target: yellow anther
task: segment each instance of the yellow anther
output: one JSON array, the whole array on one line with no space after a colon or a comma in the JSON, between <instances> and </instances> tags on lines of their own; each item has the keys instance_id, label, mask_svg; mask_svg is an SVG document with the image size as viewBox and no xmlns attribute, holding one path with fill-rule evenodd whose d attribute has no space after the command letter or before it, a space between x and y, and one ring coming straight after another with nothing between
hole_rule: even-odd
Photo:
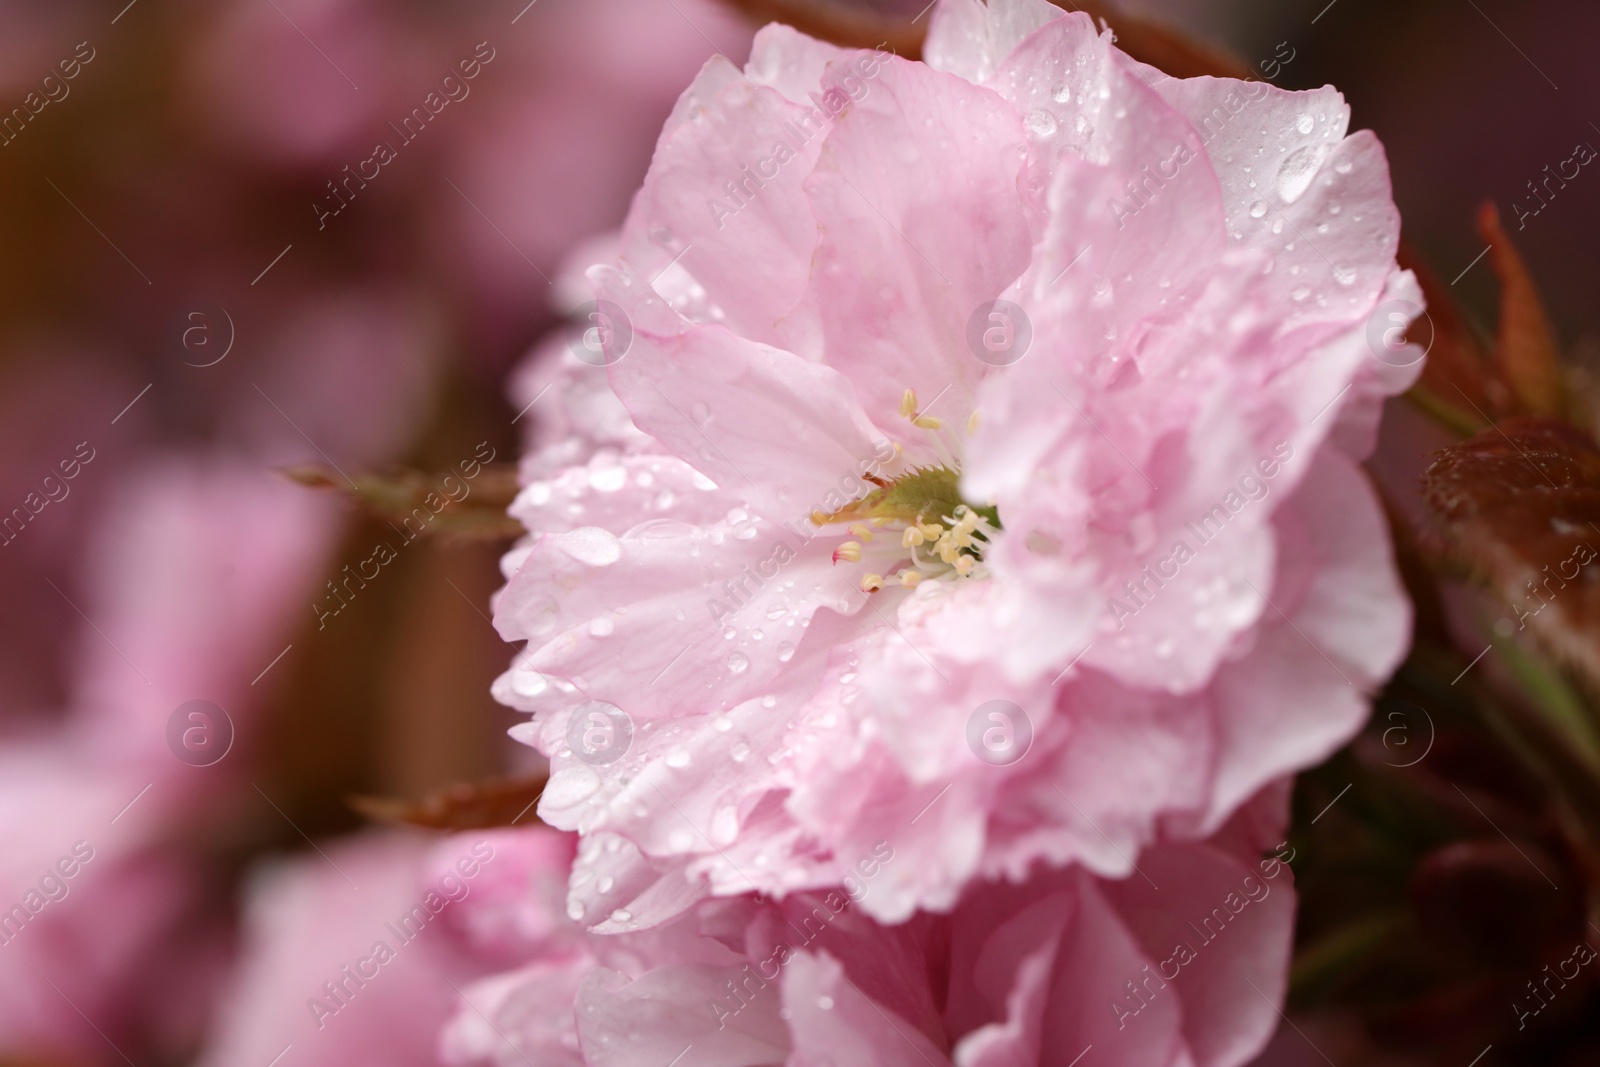
<instances>
[{"instance_id":1,"label":"yellow anther","mask_svg":"<svg viewBox=\"0 0 1600 1067\"><path fill-rule=\"evenodd\" d=\"M967 424L967 433L969 436L975 433L979 422L979 412L975 409L969 417Z\"/></svg>"},{"instance_id":2,"label":"yellow anther","mask_svg":"<svg viewBox=\"0 0 1600 1067\"><path fill-rule=\"evenodd\" d=\"M923 429L936 431L942 428L942 421L936 417L920 415L912 419L913 425Z\"/></svg>"},{"instance_id":3,"label":"yellow anther","mask_svg":"<svg viewBox=\"0 0 1600 1067\"><path fill-rule=\"evenodd\" d=\"M873 538L873 532L868 526L859 523L851 525L850 530L851 534L864 542L870 542Z\"/></svg>"},{"instance_id":4,"label":"yellow anther","mask_svg":"<svg viewBox=\"0 0 1600 1067\"><path fill-rule=\"evenodd\" d=\"M912 417L917 409L917 399L914 390L907 388L904 393L899 408L899 414L903 417Z\"/></svg>"},{"instance_id":5,"label":"yellow anther","mask_svg":"<svg viewBox=\"0 0 1600 1067\"><path fill-rule=\"evenodd\" d=\"M884 581L883 576L876 574L870 573L863 576L860 581L860 587L862 591L870 593L878 591L882 588Z\"/></svg>"},{"instance_id":6,"label":"yellow anther","mask_svg":"<svg viewBox=\"0 0 1600 1067\"><path fill-rule=\"evenodd\" d=\"M841 560L854 563L861 559L862 545L855 541L846 541L838 546L833 554L835 564Z\"/></svg>"},{"instance_id":7,"label":"yellow anther","mask_svg":"<svg viewBox=\"0 0 1600 1067\"><path fill-rule=\"evenodd\" d=\"M927 539L921 528L914 526L908 526L904 532L902 538L902 547L911 548L923 544Z\"/></svg>"},{"instance_id":8,"label":"yellow anther","mask_svg":"<svg viewBox=\"0 0 1600 1067\"><path fill-rule=\"evenodd\" d=\"M899 575L900 584L905 588L914 588L923 580L923 576L920 571L913 569L908 569L900 572Z\"/></svg>"},{"instance_id":9,"label":"yellow anther","mask_svg":"<svg viewBox=\"0 0 1600 1067\"><path fill-rule=\"evenodd\" d=\"M976 563L975 557L968 555L964 555L957 558L953 564L958 574L963 577L969 577Z\"/></svg>"}]
</instances>

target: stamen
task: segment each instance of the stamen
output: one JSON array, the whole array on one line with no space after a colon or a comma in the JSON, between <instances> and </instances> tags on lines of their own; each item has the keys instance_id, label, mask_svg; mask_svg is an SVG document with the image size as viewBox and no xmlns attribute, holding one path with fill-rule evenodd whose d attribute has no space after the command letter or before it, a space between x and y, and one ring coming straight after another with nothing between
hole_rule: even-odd
<instances>
[{"instance_id":1,"label":"stamen","mask_svg":"<svg viewBox=\"0 0 1600 1067\"><path fill-rule=\"evenodd\" d=\"M832 559L835 565L842 560L853 563L861 561L862 545L856 541L847 541L838 546L834 551Z\"/></svg>"},{"instance_id":2,"label":"stamen","mask_svg":"<svg viewBox=\"0 0 1600 1067\"><path fill-rule=\"evenodd\" d=\"M878 591L883 587L884 581L883 576L869 572L860 579L860 588L865 592L869 593Z\"/></svg>"},{"instance_id":3,"label":"stamen","mask_svg":"<svg viewBox=\"0 0 1600 1067\"><path fill-rule=\"evenodd\" d=\"M909 418L913 416L917 409L917 399L914 389L907 388L904 393L899 408L899 416Z\"/></svg>"}]
</instances>

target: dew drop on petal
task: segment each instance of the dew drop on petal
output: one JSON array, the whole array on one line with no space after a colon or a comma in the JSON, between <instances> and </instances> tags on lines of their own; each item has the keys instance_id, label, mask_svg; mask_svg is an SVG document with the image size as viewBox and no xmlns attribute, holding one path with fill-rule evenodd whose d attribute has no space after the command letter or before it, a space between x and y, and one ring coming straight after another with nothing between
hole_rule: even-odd
<instances>
[{"instance_id":1,"label":"dew drop on petal","mask_svg":"<svg viewBox=\"0 0 1600 1067\"><path fill-rule=\"evenodd\" d=\"M776 651L777 658L781 662L788 662L793 656L795 652L795 648L793 644L788 642L782 642L777 646Z\"/></svg>"},{"instance_id":2,"label":"dew drop on petal","mask_svg":"<svg viewBox=\"0 0 1600 1067\"><path fill-rule=\"evenodd\" d=\"M1308 145L1297 149L1285 158L1279 168L1277 176L1277 186L1279 194L1286 203L1293 203L1307 191L1315 177L1326 151L1326 147L1321 145Z\"/></svg>"},{"instance_id":3,"label":"dew drop on petal","mask_svg":"<svg viewBox=\"0 0 1600 1067\"><path fill-rule=\"evenodd\" d=\"M511 688L517 695L525 697L536 697L543 693L549 686L547 679L540 673L528 671L514 671L511 676Z\"/></svg>"},{"instance_id":4,"label":"dew drop on petal","mask_svg":"<svg viewBox=\"0 0 1600 1067\"><path fill-rule=\"evenodd\" d=\"M583 527L569 533L558 542L562 550L577 561L596 567L609 565L616 562L622 556L622 543L614 534L598 527Z\"/></svg>"},{"instance_id":5,"label":"dew drop on petal","mask_svg":"<svg viewBox=\"0 0 1600 1067\"><path fill-rule=\"evenodd\" d=\"M1031 109L1026 118L1026 124L1030 131L1041 136L1049 136L1055 133L1057 128L1057 122L1054 116L1047 110L1040 108Z\"/></svg>"},{"instance_id":6,"label":"dew drop on petal","mask_svg":"<svg viewBox=\"0 0 1600 1067\"><path fill-rule=\"evenodd\" d=\"M592 470L589 475L589 485L595 490L601 492L614 492L623 488L626 483L627 471L625 467L618 465Z\"/></svg>"},{"instance_id":7,"label":"dew drop on petal","mask_svg":"<svg viewBox=\"0 0 1600 1067\"><path fill-rule=\"evenodd\" d=\"M727 667L730 673L738 674L743 672L749 667L749 659L744 653L736 651L730 655L727 661Z\"/></svg>"},{"instance_id":8,"label":"dew drop on petal","mask_svg":"<svg viewBox=\"0 0 1600 1067\"><path fill-rule=\"evenodd\" d=\"M1257 200L1249 207L1249 213L1252 218L1260 218L1264 216L1268 209L1266 203L1261 200Z\"/></svg>"}]
</instances>

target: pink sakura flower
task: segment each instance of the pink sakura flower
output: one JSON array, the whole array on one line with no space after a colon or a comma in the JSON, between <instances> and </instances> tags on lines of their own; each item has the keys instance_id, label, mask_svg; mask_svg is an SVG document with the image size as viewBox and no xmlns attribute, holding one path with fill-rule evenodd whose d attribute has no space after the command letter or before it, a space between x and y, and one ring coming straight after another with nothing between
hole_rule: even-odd
<instances>
[{"instance_id":1,"label":"pink sakura flower","mask_svg":"<svg viewBox=\"0 0 1600 1067\"><path fill-rule=\"evenodd\" d=\"M780 902L749 896L701 902L679 919L651 930L615 935L581 934L575 925L522 967L463 987L463 1000L441 1043L451 1065L649 1067L863 1064L891 1067L1068 1064L1092 1046L1096 1063L1149 1067L1245 1063L1270 1037L1285 982L1294 908L1286 851L1261 859L1242 830L1210 843L1156 846L1140 858L1141 876L1106 882L1080 869L1044 871L1021 885L991 883L971 885L949 915L919 913L898 927L878 924L864 910L899 864L916 861L882 841L840 889L793 894ZM1269 804L1282 809L1283 790Z\"/></svg>"},{"instance_id":2,"label":"pink sakura flower","mask_svg":"<svg viewBox=\"0 0 1600 1067\"><path fill-rule=\"evenodd\" d=\"M571 349L545 410L575 425L602 375L632 425L541 448L513 511L533 533L507 557L496 621L506 639L528 641L495 693L535 717L519 734L553 758L542 818L590 838L573 872L571 914L605 932L662 922L707 894L787 893L833 886L880 840L902 857L861 907L884 922L953 907L973 877L1022 877L1040 864L1123 878L1154 841L1205 838L1268 782L1320 760L1359 728L1368 692L1402 656L1410 623L1377 503L1356 464L1371 448L1380 401L1409 383L1383 331L1417 311L1418 287L1394 262L1399 230L1382 150L1332 89L1296 93L1225 79L1173 80L1126 57L1088 20L1040 0L942 0L921 63L834 48L777 25L759 33L744 73L713 59L677 103L622 233L617 260L589 271L597 303Z\"/></svg>"},{"instance_id":3,"label":"pink sakura flower","mask_svg":"<svg viewBox=\"0 0 1600 1067\"><path fill-rule=\"evenodd\" d=\"M173 844L205 826L229 789L238 790L241 753L254 737L252 718L269 683L251 686L300 620L318 562L333 533L329 507L271 474L236 460L166 456L124 470L97 519L85 571L88 592L75 602L84 609L71 707L48 727L0 743L0 971L0 1060L122 1063L115 1046L154 1048L180 1059L201 1029L227 941L202 871ZM206 700L228 717L208 720L187 749L168 726L181 705ZM83 451L74 477L88 479L105 459Z\"/></svg>"},{"instance_id":4,"label":"pink sakura flower","mask_svg":"<svg viewBox=\"0 0 1600 1067\"><path fill-rule=\"evenodd\" d=\"M570 923L539 905L555 891L571 857L570 840L546 830L458 834L434 843L415 835L367 834L258 870L248 897L241 958L201 1064L268 1063L291 1045L299 1062L316 1065L360 1062L436 1065L438 1037L468 983L498 969L518 965L531 955L557 951L555 934L571 938ZM541 889L541 882L555 879L554 889Z\"/></svg>"}]
</instances>

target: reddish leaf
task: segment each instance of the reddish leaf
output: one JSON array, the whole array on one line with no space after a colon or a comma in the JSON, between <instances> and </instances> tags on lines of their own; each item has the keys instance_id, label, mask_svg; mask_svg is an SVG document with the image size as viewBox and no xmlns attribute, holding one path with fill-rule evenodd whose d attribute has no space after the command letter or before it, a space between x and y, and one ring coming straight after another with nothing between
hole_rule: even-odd
<instances>
[{"instance_id":1,"label":"reddish leaf","mask_svg":"<svg viewBox=\"0 0 1600 1067\"><path fill-rule=\"evenodd\" d=\"M1531 628L1552 650L1600 686L1600 561L1600 486L1600 450L1579 431L1557 420L1528 418L1511 421L1439 453L1425 475L1425 498L1437 521L1446 552L1475 570L1506 603L1511 626Z\"/></svg>"},{"instance_id":2,"label":"reddish leaf","mask_svg":"<svg viewBox=\"0 0 1600 1067\"><path fill-rule=\"evenodd\" d=\"M1491 202L1480 207L1478 222L1481 235L1489 242L1491 259L1502 286L1496 364L1526 412L1542 415L1560 415L1564 409L1563 386L1554 332L1527 265L1500 223L1499 214Z\"/></svg>"},{"instance_id":3,"label":"reddish leaf","mask_svg":"<svg viewBox=\"0 0 1600 1067\"><path fill-rule=\"evenodd\" d=\"M1513 401L1511 390L1497 378L1488 353L1471 326L1461 315L1451 288L1438 278L1411 246L1402 241L1398 258L1401 265L1415 272L1426 304L1426 318L1419 318L1408 331L1407 340L1427 346L1428 353L1420 381L1414 388L1412 396L1432 411L1448 413L1447 421L1459 427L1481 428L1491 416L1509 414Z\"/></svg>"},{"instance_id":4,"label":"reddish leaf","mask_svg":"<svg viewBox=\"0 0 1600 1067\"><path fill-rule=\"evenodd\" d=\"M418 802L388 798L353 796L349 802L352 808L374 820L445 830L464 830L535 824L537 820L531 809L544 790L547 776L537 775L453 786Z\"/></svg>"},{"instance_id":5,"label":"reddish leaf","mask_svg":"<svg viewBox=\"0 0 1600 1067\"><path fill-rule=\"evenodd\" d=\"M293 481L309 488L340 491L382 518L407 524L409 530L463 539L503 539L521 536L523 527L505 512L517 493L517 477L514 465L480 465L477 474L470 479L452 472L430 475L410 469L391 476L360 474L350 481L339 473L315 466L287 468L281 472Z\"/></svg>"}]
</instances>

